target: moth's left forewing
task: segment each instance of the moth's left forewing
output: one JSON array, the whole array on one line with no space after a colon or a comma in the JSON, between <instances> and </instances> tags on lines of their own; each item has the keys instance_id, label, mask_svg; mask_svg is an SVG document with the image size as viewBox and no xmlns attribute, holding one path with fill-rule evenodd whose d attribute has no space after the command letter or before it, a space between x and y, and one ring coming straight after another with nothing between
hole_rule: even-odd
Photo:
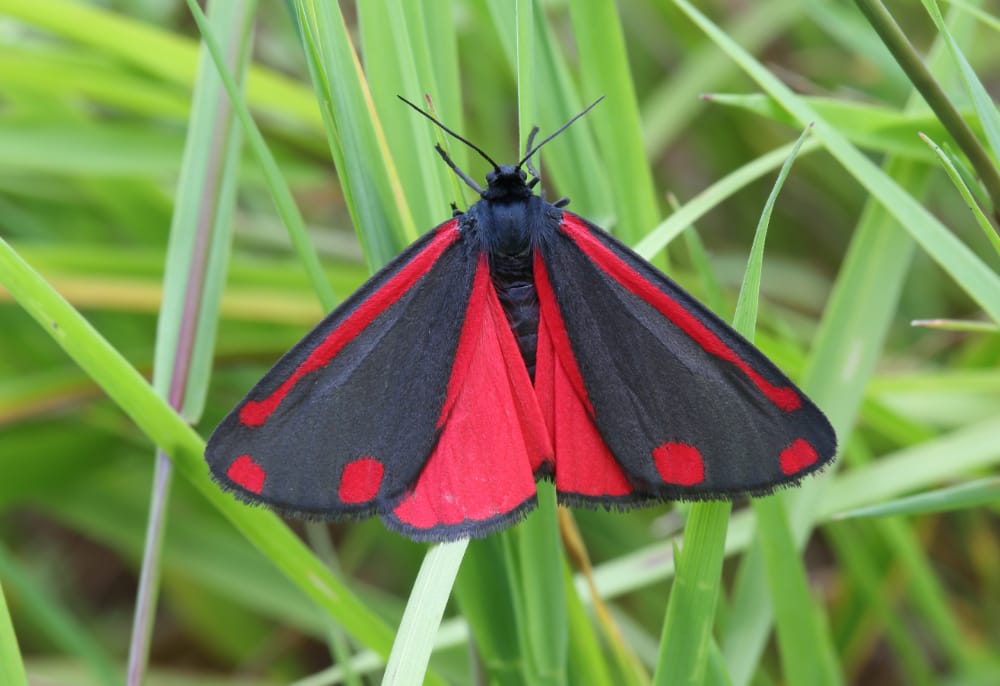
<instances>
[{"instance_id":1,"label":"moth's left forewing","mask_svg":"<svg viewBox=\"0 0 1000 686\"><path fill-rule=\"evenodd\" d=\"M540 306L539 360L535 385L555 442L557 488L566 501L627 504L652 499L697 499L766 493L825 466L837 451L834 433L823 413L762 353L680 287L611 236L572 213L565 212L558 231L550 232L537 248L536 281ZM576 454L560 449L559 443L578 442Z\"/></svg>"},{"instance_id":2,"label":"moth's left forewing","mask_svg":"<svg viewBox=\"0 0 1000 686\"><path fill-rule=\"evenodd\" d=\"M440 416L466 307L470 296L475 265L467 261L454 220L450 221L425 235L384 268L285 354L214 431L206 446L206 459L216 481L246 501L265 504L285 513L327 518L361 517L391 509L414 482L437 442Z\"/></svg>"}]
</instances>

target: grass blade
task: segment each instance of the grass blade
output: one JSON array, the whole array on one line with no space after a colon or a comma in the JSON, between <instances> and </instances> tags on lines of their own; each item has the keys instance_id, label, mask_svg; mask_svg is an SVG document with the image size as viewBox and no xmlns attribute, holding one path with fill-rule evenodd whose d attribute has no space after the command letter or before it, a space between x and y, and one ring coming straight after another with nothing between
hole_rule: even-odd
<instances>
[{"instance_id":1,"label":"grass blade","mask_svg":"<svg viewBox=\"0 0 1000 686\"><path fill-rule=\"evenodd\" d=\"M955 165L944 151L933 141L921 132L920 137L936 154L944 167L947 174L972 213L976 221L997 253L1000 254L1000 236L982 211Z\"/></svg>"},{"instance_id":2,"label":"grass blade","mask_svg":"<svg viewBox=\"0 0 1000 686\"><path fill-rule=\"evenodd\" d=\"M699 219L722 201L753 181L781 166L788 157L794 144L788 144L771 151L735 170L696 195L654 228L634 246L635 251L641 255L648 258L661 250L687 227ZM799 154L815 151L821 146L817 140L808 140L802 145Z\"/></svg>"},{"instance_id":3,"label":"grass blade","mask_svg":"<svg viewBox=\"0 0 1000 686\"><path fill-rule=\"evenodd\" d=\"M954 105L928 69L899 26L880 0L854 0L911 81L969 159L982 180L993 202L994 207L1000 207L1000 174L988 155ZM948 34L936 5L931 6L924 0L924 4L935 19L955 57L961 66L963 58ZM989 125L997 120L994 106L990 100L989 107L994 109L993 118L983 122L990 139ZM973 93L974 103L979 95L985 95L985 90ZM972 81L978 82L973 72ZM962 74L968 79L968 74ZM966 62L965 66L971 71Z\"/></svg>"},{"instance_id":4,"label":"grass blade","mask_svg":"<svg viewBox=\"0 0 1000 686\"><path fill-rule=\"evenodd\" d=\"M443 612L468 544L467 540L433 546L425 557L405 610L397 638L394 642L382 683L385 686L418 686L424 683L428 663L433 645L434 629L440 625Z\"/></svg>"},{"instance_id":5,"label":"grass blade","mask_svg":"<svg viewBox=\"0 0 1000 686\"><path fill-rule=\"evenodd\" d=\"M819 117L816 112L721 31L686 0L673 1L756 81L803 125L813 121L815 136L838 161L865 187L972 299L976 301L994 321L1000 322L1000 277L983 263L942 224L878 167L845 140L835 128Z\"/></svg>"},{"instance_id":6,"label":"grass blade","mask_svg":"<svg viewBox=\"0 0 1000 686\"><path fill-rule=\"evenodd\" d=\"M323 274L319 259L308 237L304 221L277 163L254 120L226 63L224 54L196 0L187 0L188 7L201 33L205 46L211 55L235 113L242 125L250 148L260 163L277 210L287 229L313 287L325 308L330 309L335 301L335 296Z\"/></svg>"},{"instance_id":7,"label":"grass blade","mask_svg":"<svg viewBox=\"0 0 1000 686\"><path fill-rule=\"evenodd\" d=\"M338 4L308 0L296 0L297 15L313 84L320 98L331 152L348 208L370 270L374 270L388 261L405 245L413 241L417 235L412 215L390 154L383 130L343 17Z\"/></svg>"},{"instance_id":8,"label":"grass blade","mask_svg":"<svg viewBox=\"0 0 1000 686\"><path fill-rule=\"evenodd\" d=\"M969 151L962 147L989 191L995 208L1000 206L1000 199L993 192L999 183L996 179L999 174L995 161L1000 153L1000 117L996 105L952 35L935 0L921 0L941 35L959 69L965 89L973 105L993 155L992 159L983 152ZM985 165L985 169L981 168L980 164ZM956 137L956 141L964 140Z\"/></svg>"},{"instance_id":9,"label":"grass blade","mask_svg":"<svg viewBox=\"0 0 1000 686\"><path fill-rule=\"evenodd\" d=\"M729 501L693 504L685 526L683 549L676 563L676 570L667 608L653 683L657 686L706 683L709 666L709 655L712 639L711 632L720 591L721 573L726 533L731 506Z\"/></svg>"},{"instance_id":10,"label":"grass blade","mask_svg":"<svg viewBox=\"0 0 1000 686\"><path fill-rule=\"evenodd\" d=\"M990 505L1000 502L1000 481L996 478L987 478L898 499L880 502L872 506L857 508L834 514L833 519L839 520L852 518L923 514L973 508Z\"/></svg>"},{"instance_id":11,"label":"grass blade","mask_svg":"<svg viewBox=\"0 0 1000 686\"><path fill-rule=\"evenodd\" d=\"M789 522L789 513L779 497L772 496L753 504L759 528L758 538L767 572L771 601L773 605L784 678L790 683L837 685L845 682L839 671L831 638L810 591L793 532Z\"/></svg>"},{"instance_id":12,"label":"grass blade","mask_svg":"<svg viewBox=\"0 0 1000 686\"><path fill-rule=\"evenodd\" d=\"M425 94L431 98L440 117L450 127L461 130L461 111L450 110L440 106L446 104L431 62L423 14L426 10L420 4L408 3L398 4L375 2L358 4L358 9L365 59L365 77L372 90L372 99L384 119L384 129L389 149L408 153L395 155L393 161L397 165L401 179L407 180L402 187L413 214L415 227L421 232L429 229L448 217L449 200L444 191L451 188L450 182L454 177L431 145L422 144L439 133L434 125L405 106L397 98L398 94L418 103Z\"/></svg>"},{"instance_id":13,"label":"grass blade","mask_svg":"<svg viewBox=\"0 0 1000 686\"><path fill-rule=\"evenodd\" d=\"M7 242L0 238L0 282L33 318L139 427L147 436L173 459L176 470L196 487L200 494L219 510L296 584L319 605L340 621L357 640L383 654L388 655L392 634L382 620L327 570L274 514L260 509L249 508L221 491L209 477L203 458L205 443L186 422L163 401L141 375L62 298L12 250Z\"/></svg>"},{"instance_id":14,"label":"grass blade","mask_svg":"<svg viewBox=\"0 0 1000 686\"><path fill-rule=\"evenodd\" d=\"M187 138L175 200L164 284L164 297L158 322L153 382L158 393L191 422L197 421L204 405L214 345L216 325L228 258L232 216L235 204L241 139L220 81L208 55L202 55ZM142 683L146 670L158 592L161 551L172 466L166 454L157 449L146 540L143 553L130 648L127 678L130 684ZM253 8L249 3L230 3L224 10L213 4L212 21L229 47L230 70L242 73L248 61Z\"/></svg>"},{"instance_id":15,"label":"grass blade","mask_svg":"<svg viewBox=\"0 0 1000 686\"><path fill-rule=\"evenodd\" d=\"M836 684L842 681L838 673L831 639L819 617L815 603L810 593L805 573L787 517L785 506L778 495L753 502L758 525L758 538L767 572L776 621L783 673L791 683L815 683ZM755 325L762 258L766 231L777 194L789 172L796 155L812 128L811 123L798 139L781 171L765 207L751 251L751 255L737 305L735 325L746 334L752 333Z\"/></svg>"},{"instance_id":16,"label":"grass blade","mask_svg":"<svg viewBox=\"0 0 1000 686\"><path fill-rule=\"evenodd\" d=\"M12 686L28 686L28 681L14 629L11 621L2 587L0 587L0 677L3 677L3 682Z\"/></svg>"},{"instance_id":17,"label":"grass blade","mask_svg":"<svg viewBox=\"0 0 1000 686\"><path fill-rule=\"evenodd\" d=\"M593 121L613 196L616 220L615 233L628 244L633 245L659 221L660 213L641 134L641 125L637 101L629 66L619 14L612 0L595 0L587 3L570 3L569 8L580 61L584 87L588 99L602 95L607 97L589 116Z\"/></svg>"},{"instance_id":18,"label":"grass blade","mask_svg":"<svg viewBox=\"0 0 1000 686\"><path fill-rule=\"evenodd\" d=\"M727 528L731 504L727 502L697 503L692 505L685 531L683 551L676 563L675 579L667 608L654 682L658 685L704 682L708 673L712 627L719 595ZM736 308L734 327L749 340L753 341L756 325L764 247L771 216L776 199L809 132L808 127L794 144L780 171L762 212L755 235ZM795 556L786 559L785 566L794 566Z\"/></svg>"}]
</instances>

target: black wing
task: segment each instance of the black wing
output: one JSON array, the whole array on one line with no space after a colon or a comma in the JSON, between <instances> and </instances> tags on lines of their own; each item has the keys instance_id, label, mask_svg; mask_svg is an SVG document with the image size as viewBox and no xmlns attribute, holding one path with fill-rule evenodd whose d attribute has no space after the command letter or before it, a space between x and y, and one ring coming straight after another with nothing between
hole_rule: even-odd
<instances>
[{"instance_id":1,"label":"black wing","mask_svg":"<svg viewBox=\"0 0 1000 686\"><path fill-rule=\"evenodd\" d=\"M836 437L825 415L756 348L667 277L608 234L568 211L556 231L549 232L537 248L535 275L540 307L539 356L535 384L554 440L556 484L562 498L569 502L627 504L648 500L729 498L739 494L763 494L796 481L831 462L836 451Z\"/></svg>"},{"instance_id":2,"label":"black wing","mask_svg":"<svg viewBox=\"0 0 1000 686\"><path fill-rule=\"evenodd\" d=\"M342 515L362 516L389 509L415 480L437 441L439 420L475 269L475 260L468 259L455 222L451 221L424 236L381 270L282 357L215 430L207 444L206 457L216 480L248 501L263 502L289 514L334 517Z\"/></svg>"},{"instance_id":3,"label":"black wing","mask_svg":"<svg viewBox=\"0 0 1000 686\"><path fill-rule=\"evenodd\" d=\"M215 479L248 501L261 502L286 513L331 518L379 513L389 527L416 539L437 541L484 534L515 521L533 505L536 496L533 468L552 454L525 367L491 281L486 255L463 238L454 219L425 236L382 270L287 353L215 430L205 453Z\"/></svg>"}]
</instances>

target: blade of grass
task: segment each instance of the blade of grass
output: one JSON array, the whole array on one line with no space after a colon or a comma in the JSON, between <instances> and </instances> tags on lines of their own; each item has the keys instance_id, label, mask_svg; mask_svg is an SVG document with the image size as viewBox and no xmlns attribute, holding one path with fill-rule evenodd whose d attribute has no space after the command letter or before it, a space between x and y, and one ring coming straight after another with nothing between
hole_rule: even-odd
<instances>
[{"instance_id":1,"label":"blade of grass","mask_svg":"<svg viewBox=\"0 0 1000 686\"><path fill-rule=\"evenodd\" d=\"M591 128L585 118L561 134L559 143L548 146L535 161L543 176L543 184L548 191L554 185L570 195L583 215L596 218L613 216L612 200L604 165L600 158ZM547 19L543 3L533 2L534 17L535 59L533 66L534 78L538 92L544 96L546 106L536 113L537 118L524 123L540 125L542 136L556 129L581 110L585 104L578 93L565 55ZM517 19L509 9L509 3L504 0L489 0L487 7L513 72L517 73Z\"/></svg>"},{"instance_id":2,"label":"blade of grass","mask_svg":"<svg viewBox=\"0 0 1000 686\"><path fill-rule=\"evenodd\" d=\"M814 135L851 175L855 177L899 222L924 249L994 321L1000 322L1000 277L983 263L940 222L873 163L845 140L833 126L818 116L816 112L721 31L687 0L672 0L767 92L778 100L803 126L810 121L814 122Z\"/></svg>"},{"instance_id":3,"label":"blade of grass","mask_svg":"<svg viewBox=\"0 0 1000 686\"><path fill-rule=\"evenodd\" d=\"M1000 479L988 478L917 494L908 497L885 501L866 507L860 507L833 514L831 518L836 520L863 517L884 517L890 515L928 514L934 512L948 512L993 504L1000 501Z\"/></svg>"},{"instance_id":4,"label":"blade of grass","mask_svg":"<svg viewBox=\"0 0 1000 686\"><path fill-rule=\"evenodd\" d=\"M991 432L1000 431L1000 421L991 418L945 434L931 441L908 447L883 456L877 461L846 473L839 477L821 506L820 513L826 516L881 502L889 498L932 486L964 474L995 465L1000 461L1000 444L991 438ZM872 481L877 479L887 479L887 481Z\"/></svg>"},{"instance_id":5,"label":"blade of grass","mask_svg":"<svg viewBox=\"0 0 1000 686\"><path fill-rule=\"evenodd\" d=\"M567 625L569 661L567 667L567 680L569 684L588 684L588 686L643 686L648 683L648 678L644 678L637 666L629 663L636 658L620 654L622 644L620 635L612 649L619 657L617 679L613 679L602 646L590 617L579 596L575 595L572 575L567 564L563 564L564 587L571 590L566 602L567 614L566 621Z\"/></svg>"},{"instance_id":6,"label":"blade of grass","mask_svg":"<svg viewBox=\"0 0 1000 686\"><path fill-rule=\"evenodd\" d=\"M837 121L838 130L850 141L863 149L895 154L916 160L929 161L933 158L915 137L921 130L934 137L945 137L947 132L934 115L925 109L918 111L902 111L880 105L839 100L825 97L805 97L807 103L827 121ZM711 103L731 107L738 107L775 121L794 127L799 123L771 97L761 93L711 93L703 97ZM963 116L972 114L970 110L963 110Z\"/></svg>"},{"instance_id":7,"label":"blade of grass","mask_svg":"<svg viewBox=\"0 0 1000 686\"><path fill-rule=\"evenodd\" d=\"M193 424L202 417L213 361L213 354L222 296L226 280L241 161L242 136L212 64L205 58L196 89L184 159L175 197L158 327L158 340L154 362L154 387L166 398L171 392L171 373L184 372L183 391L177 409ZM250 34L256 5L252 2L231 8L242 10L211 19L226 38L233 67L243 84L251 50ZM181 316L185 312L196 317L192 323Z\"/></svg>"},{"instance_id":8,"label":"blade of grass","mask_svg":"<svg viewBox=\"0 0 1000 686\"><path fill-rule=\"evenodd\" d=\"M384 655L388 654L393 634L384 623L344 585L333 577L292 532L271 512L247 507L221 491L210 479L203 458L205 443L189 425L160 398L140 374L0 238L0 282L21 305L88 375L96 381L122 411L133 420L146 435L173 459L175 469L224 515L285 574L320 606L340 621L357 640Z\"/></svg>"},{"instance_id":9,"label":"blade of grass","mask_svg":"<svg viewBox=\"0 0 1000 686\"><path fill-rule=\"evenodd\" d=\"M1000 254L1000 237L979 206L958 170L944 151L933 141L921 132L920 138L931 148L941 161L947 174L969 208L978 224L997 253Z\"/></svg>"},{"instance_id":10,"label":"blade of grass","mask_svg":"<svg viewBox=\"0 0 1000 686\"><path fill-rule=\"evenodd\" d=\"M1000 31L1000 19L992 15L980 8L976 7L969 3L962 0L945 0L951 5L964 11L969 13L985 25L993 30Z\"/></svg>"},{"instance_id":11,"label":"blade of grass","mask_svg":"<svg viewBox=\"0 0 1000 686\"><path fill-rule=\"evenodd\" d=\"M384 120L386 137L390 150L408 152L394 155L394 162L398 167L401 178L406 180L403 189L413 213L415 226L421 231L429 229L448 217L448 200L443 191L450 188L449 183L453 176L431 145L422 144L437 135L437 127L405 106L397 99L397 94L418 102L425 93L437 104L441 90L437 84L427 45L429 41L420 2L396 4L376 2L358 4L358 16L365 62L365 77L372 90L372 98ZM438 114L449 127L461 129L461 113L439 110Z\"/></svg>"},{"instance_id":12,"label":"blade of grass","mask_svg":"<svg viewBox=\"0 0 1000 686\"><path fill-rule=\"evenodd\" d=\"M777 497L773 496L762 501L755 501L754 508L757 518L760 543L770 589L770 598L773 605L783 676L788 683L803 684L843 684L844 680L839 668L829 631L811 594L794 535L789 522L789 512Z\"/></svg>"},{"instance_id":13,"label":"blade of grass","mask_svg":"<svg viewBox=\"0 0 1000 686\"><path fill-rule=\"evenodd\" d=\"M1000 325L988 322L969 321L948 319L921 319L910 322L912 326L954 331L958 331L984 333L992 333L1000 331Z\"/></svg>"},{"instance_id":14,"label":"blade of grass","mask_svg":"<svg viewBox=\"0 0 1000 686\"><path fill-rule=\"evenodd\" d=\"M572 195L579 212L591 217L609 217L612 213L612 196L604 164L598 153L598 147L589 122L580 121L564 132L558 145L549 146L544 153L547 167L552 170L550 182ZM534 15L535 59L534 70L538 93L544 94L545 106L538 114L538 121L543 133L554 130L580 111L590 101L580 96L562 48L546 16L545 3L535 1L533 5ZM548 179L540 159L536 163Z\"/></svg>"},{"instance_id":15,"label":"blade of grass","mask_svg":"<svg viewBox=\"0 0 1000 686\"><path fill-rule=\"evenodd\" d=\"M420 11L423 29L426 34L426 48L430 56L430 69L434 76L434 82L438 92L434 99L435 109L450 121L464 126L464 117L461 64L459 58L459 34L454 17L457 9L452 0L445 0L434 3L406 3L407 12ZM452 179L450 173L445 173L444 177L449 184ZM464 157L460 154L456 159L464 161ZM435 159L435 163L440 167L440 161ZM452 188L446 183L443 188Z\"/></svg>"},{"instance_id":16,"label":"blade of grass","mask_svg":"<svg viewBox=\"0 0 1000 686\"><path fill-rule=\"evenodd\" d=\"M206 395L221 294L225 278L242 140L210 56L201 54L183 161L175 198L164 283L164 297L159 316L153 382L157 392L191 423L199 419ZM157 450L147 527L129 651L127 684L141 684L145 675L157 601L162 542L172 470L170 460L162 450ZM250 52L250 29L254 12L253 3L213 3L210 21L226 43L229 68L243 76Z\"/></svg>"},{"instance_id":17,"label":"blade of grass","mask_svg":"<svg viewBox=\"0 0 1000 686\"><path fill-rule=\"evenodd\" d=\"M778 495L754 502L762 553L766 569L776 622L780 654L784 677L791 683L838 684L843 681L838 669L831 638L810 593L805 571L798 555L796 541L789 525L787 511ZM747 269L747 276L737 306L737 317L741 311L747 311L747 317L756 317L755 297L753 308L740 309L748 285L759 288L760 270ZM764 213L768 219L778 187L777 183ZM763 237L757 236L754 243L755 250L759 239L763 250ZM811 124L797 142L800 146L804 137L809 131ZM791 159L782 170L787 174ZM764 216L760 222L766 227Z\"/></svg>"},{"instance_id":18,"label":"blade of grass","mask_svg":"<svg viewBox=\"0 0 1000 686\"><path fill-rule=\"evenodd\" d=\"M977 164L982 160L978 155L974 156L963 148L993 199L994 207L997 207L998 198L991 192L996 189L996 179L1000 174L995 161L1000 153L1000 114L995 103L950 32L938 5L934 0L921 0L941 35L959 69L965 89L972 103L994 158L985 155L990 170L986 172Z\"/></svg>"},{"instance_id":19,"label":"blade of grass","mask_svg":"<svg viewBox=\"0 0 1000 686\"><path fill-rule=\"evenodd\" d=\"M506 559L505 546L502 536L492 536L485 539L471 541L455 585L455 594L463 616L473 637L489 683L501 686L518 686L526 681L524 666L525 655L521 648L517 615L519 610L512 585L515 581L506 573L510 565Z\"/></svg>"},{"instance_id":20,"label":"blade of grass","mask_svg":"<svg viewBox=\"0 0 1000 686\"><path fill-rule=\"evenodd\" d=\"M590 2L568 3L579 59L584 89L588 99L602 95L608 96L589 116L593 121L613 196L616 220L615 233L627 243L633 244L658 222L660 214L649 165L643 144L639 111L619 14L613 0L594 0Z\"/></svg>"},{"instance_id":21,"label":"blade of grass","mask_svg":"<svg viewBox=\"0 0 1000 686\"><path fill-rule=\"evenodd\" d=\"M641 240L634 245L634 250L645 258L654 255L688 227L725 199L764 175L780 167L788 157L793 145L789 143L765 154L727 175L696 195L655 227ZM801 155L819 149L820 143L813 138L804 143L799 153Z\"/></svg>"},{"instance_id":22,"label":"blade of grass","mask_svg":"<svg viewBox=\"0 0 1000 686\"><path fill-rule=\"evenodd\" d=\"M855 0L857 5L925 100L969 159L982 180L992 200L994 208L1000 208L1000 174L987 153L934 77L926 67L902 30L880 0ZM952 42L946 28L943 33L947 44ZM953 48L955 57L962 64L957 48ZM937 18L942 20L939 29L943 26L943 20L937 12ZM925 0L925 7L934 15ZM990 101L990 108L996 109Z\"/></svg>"},{"instance_id":23,"label":"blade of grass","mask_svg":"<svg viewBox=\"0 0 1000 686\"><path fill-rule=\"evenodd\" d=\"M452 543L433 546L425 557L414 585L401 622L399 634L394 642L382 683L385 686L418 686L424 683L428 663L434 644L434 636L439 625L457 573L468 543L466 539Z\"/></svg>"},{"instance_id":24,"label":"blade of grass","mask_svg":"<svg viewBox=\"0 0 1000 686\"><path fill-rule=\"evenodd\" d=\"M252 116L226 63L225 56L203 13L195 0L187 0L187 4L203 38L204 43L212 58L235 113L243 127L247 142L261 166L277 210L288 232L311 283L325 308L330 309L336 300L329 283L324 277L319 259L309 239L302 216L295 202L290 189Z\"/></svg>"},{"instance_id":25,"label":"blade of grass","mask_svg":"<svg viewBox=\"0 0 1000 686\"><path fill-rule=\"evenodd\" d=\"M771 216L777 196L784 184L793 163L806 140L812 128L811 122L795 142L780 170L778 176L766 202L756 231L742 285L738 297L734 319L734 327L752 342L756 329L764 248Z\"/></svg>"},{"instance_id":26,"label":"blade of grass","mask_svg":"<svg viewBox=\"0 0 1000 686\"><path fill-rule=\"evenodd\" d=\"M416 239L417 231L362 70L338 4L308 0L296 0L297 16L314 87L319 95L330 149L349 211L369 268L372 272L387 262L404 246Z\"/></svg>"},{"instance_id":27,"label":"blade of grass","mask_svg":"<svg viewBox=\"0 0 1000 686\"><path fill-rule=\"evenodd\" d=\"M638 657L626 641L609 607L600 595L593 580L593 570L588 551L574 517L568 508L561 508L558 513L561 535L568 559L572 561L587 584L590 602L595 618L614 657L620 683L624 685L644 686L650 683L650 679ZM569 623L570 629L569 671L570 683L579 683L586 680L578 676L574 677L574 667L586 664L580 673L591 674L594 682L609 679L608 669L601 658L601 651L590 647L598 644L596 633L583 609L581 598L575 591L572 576L566 580L568 610L571 618Z\"/></svg>"},{"instance_id":28,"label":"blade of grass","mask_svg":"<svg viewBox=\"0 0 1000 686\"><path fill-rule=\"evenodd\" d=\"M893 515L903 515L924 514L973 508L990 505L1000 502L1000 478L986 478L950 487L935 490L907 497L886 501L870 506L848 510L832 515L832 519L838 520L867 517L879 517Z\"/></svg>"},{"instance_id":29,"label":"blade of grass","mask_svg":"<svg viewBox=\"0 0 1000 686\"><path fill-rule=\"evenodd\" d=\"M883 341L889 316L898 300L903 278L913 251L913 244L900 226L889 220L893 203L883 201L883 206L868 204L830 300L802 386L825 409L842 438L854 421L866 379L870 374ZM723 644L734 684L749 684L763 649L771 619L771 610L765 601L767 585L762 557L757 547L742 562L735 589L731 616L740 620L730 622ZM895 161L887 164L886 171L914 193L919 193L927 177L924 170ZM811 502L819 499L818 488L811 486L791 499L798 508L793 522L798 536L804 536ZM758 65L744 65L758 81L768 78L767 91L780 91L782 104L801 120L798 107L793 108L784 103L793 99L783 87L775 86ZM698 24L744 63L751 61L740 50L715 34L708 22L685 3L685 13L699 17Z\"/></svg>"},{"instance_id":30,"label":"blade of grass","mask_svg":"<svg viewBox=\"0 0 1000 686\"><path fill-rule=\"evenodd\" d=\"M657 686L666 686L670 684L700 684L706 682L712 627L720 590L721 572L726 534L731 506L729 501L693 504L685 526L683 550L675 563L674 581L667 607L653 682Z\"/></svg>"},{"instance_id":31,"label":"blade of grass","mask_svg":"<svg viewBox=\"0 0 1000 686\"><path fill-rule=\"evenodd\" d=\"M28 681L23 660L18 645L2 586L0 586L0 676L3 682L12 686L28 686Z\"/></svg>"},{"instance_id":32,"label":"blade of grass","mask_svg":"<svg viewBox=\"0 0 1000 686\"><path fill-rule=\"evenodd\" d=\"M712 628L719 596L727 527L731 506L729 502L692 504L685 530L683 551L676 563L676 571L665 618L654 680L657 685L703 683L706 679ZM760 217L736 307L734 327L752 343L756 326L764 248L770 220L777 197L809 132L808 126L794 144L780 171Z\"/></svg>"}]
</instances>

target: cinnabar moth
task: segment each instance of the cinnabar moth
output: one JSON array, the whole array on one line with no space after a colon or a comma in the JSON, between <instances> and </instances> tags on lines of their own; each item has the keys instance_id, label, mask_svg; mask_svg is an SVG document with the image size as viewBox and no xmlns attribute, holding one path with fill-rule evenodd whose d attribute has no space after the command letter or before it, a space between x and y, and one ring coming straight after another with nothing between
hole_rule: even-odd
<instances>
[{"instance_id":1,"label":"cinnabar moth","mask_svg":"<svg viewBox=\"0 0 1000 686\"><path fill-rule=\"evenodd\" d=\"M494 165L483 190L436 147L447 164L481 196L479 201L423 236L375 275L277 362L212 434L205 453L215 480L242 498L290 514L323 518L381 516L388 527L415 539L438 541L483 535L516 522L536 503L535 478L553 478L560 502L573 505L636 506L671 500L729 499L742 494L767 494L829 464L837 450L835 434L822 412L756 348L667 277L599 227L532 192L540 179L530 158L587 109L533 148L534 130L518 165L498 165L477 147L413 106Z\"/></svg>"}]
</instances>

